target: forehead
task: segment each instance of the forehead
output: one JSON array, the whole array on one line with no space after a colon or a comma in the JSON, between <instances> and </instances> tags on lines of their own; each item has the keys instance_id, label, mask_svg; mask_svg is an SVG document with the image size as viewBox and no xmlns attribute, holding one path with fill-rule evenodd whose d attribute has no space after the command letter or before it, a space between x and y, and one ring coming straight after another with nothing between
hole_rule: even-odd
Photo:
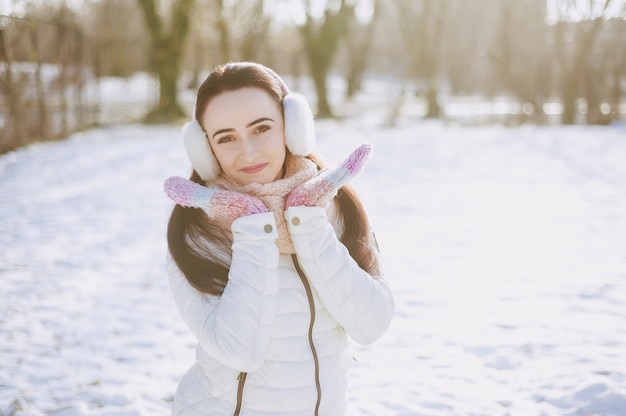
<instances>
[{"instance_id":1,"label":"forehead","mask_svg":"<svg viewBox=\"0 0 626 416\"><path fill-rule=\"evenodd\" d=\"M279 122L278 118L282 119L282 115L280 107L269 93L260 88L245 87L240 89L224 92L211 99L205 109L202 115L201 122L206 130L215 130L223 128L235 128L262 117L269 117Z\"/></svg>"}]
</instances>

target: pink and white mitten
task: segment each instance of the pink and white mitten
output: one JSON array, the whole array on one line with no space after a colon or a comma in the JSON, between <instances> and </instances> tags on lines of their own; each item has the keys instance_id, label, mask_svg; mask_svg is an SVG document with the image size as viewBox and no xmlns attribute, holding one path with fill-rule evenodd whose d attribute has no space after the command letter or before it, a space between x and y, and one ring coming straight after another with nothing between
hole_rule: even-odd
<instances>
[{"instance_id":1,"label":"pink and white mitten","mask_svg":"<svg viewBox=\"0 0 626 416\"><path fill-rule=\"evenodd\" d=\"M340 164L336 168L322 170L316 176L293 189L286 199L286 208L297 206L317 206L326 207L337 193L340 188L359 174L368 160L372 150L372 146L366 143L359 146Z\"/></svg>"},{"instance_id":2,"label":"pink and white mitten","mask_svg":"<svg viewBox=\"0 0 626 416\"><path fill-rule=\"evenodd\" d=\"M225 190L216 186L212 186L206 187L181 177L170 177L165 181L164 186L165 191L170 198L178 204L187 207L191 207L202 208L210 218L229 221L231 222L240 217L255 214L268 212L266 206L258 198L239 192Z\"/></svg>"}]
</instances>

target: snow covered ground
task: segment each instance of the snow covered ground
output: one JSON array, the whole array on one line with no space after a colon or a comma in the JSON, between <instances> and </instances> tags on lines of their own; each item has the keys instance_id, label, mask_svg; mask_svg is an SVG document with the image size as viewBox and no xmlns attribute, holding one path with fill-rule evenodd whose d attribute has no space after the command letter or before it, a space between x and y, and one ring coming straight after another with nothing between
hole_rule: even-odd
<instances>
[{"instance_id":1,"label":"snow covered ground","mask_svg":"<svg viewBox=\"0 0 626 416\"><path fill-rule=\"evenodd\" d=\"M404 120L392 128L383 128L375 119L354 121L318 123L320 153L331 163L337 162L357 144L367 140L375 145L374 157L355 183L372 217L390 281L397 295L397 315L387 335L371 346L355 346L351 401L357 415L477 416L517 415L626 415L626 127L466 127ZM0 157L0 415L166 415L178 380L192 363L194 341L179 317L169 294L164 268L165 228L171 204L161 189L165 177L190 173L179 137L180 126L129 126L98 129L75 135L67 141L35 145Z\"/></svg>"}]
</instances>

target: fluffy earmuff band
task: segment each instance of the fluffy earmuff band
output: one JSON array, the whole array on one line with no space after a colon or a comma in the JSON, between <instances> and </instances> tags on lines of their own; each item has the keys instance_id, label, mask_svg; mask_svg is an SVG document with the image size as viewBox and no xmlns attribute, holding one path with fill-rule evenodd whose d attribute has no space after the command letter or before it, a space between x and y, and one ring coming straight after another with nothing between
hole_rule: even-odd
<instances>
[{"instance_id":1,"label":"fluffy earmuff band","mask_svg":"<svg viewBox=\"0 0 626 416\"><path fill-rule=\"evenodd\" d=\"M305 156L313 151L315 144L315 132L314 117L311 109L305 97L299 94L288 93L283 100L283 106L284 124L286 145L292 154L301 156Z\"/></svg>"},{"instance_id":2,"label":"fluffy earmuff band","mask_svg":"<svg viewBox=\"0 0 626 416\"><path fill-rule=\"evenodd\" d=\"M283 80L273 70L258 64L254 64L272 75L280 83L285 95L283 102L284 128L286 146L293 155L306 156L313 151L315 144L315 130L313 113L305 97L299 94L289 92ZM216 178L221 172L221 168L212 151L206 135L198 121L195 119L185 125L182 132L185 149L193 168L204 181L210 181Z\"/></svg>"},{"instance_id":3,"label":"fluffy earmuff band","mask_svg":"<svg viewBox=\"0 0 626 416\"><path fill-rule=\"evenodd\" d=\"M208 139L200 124L197 120L193 120L184 125L182 132L184 146L189 159L194 169L204 181L208 181L216 178L222 170L211 149Z\"/></svg>"}]
</instances>

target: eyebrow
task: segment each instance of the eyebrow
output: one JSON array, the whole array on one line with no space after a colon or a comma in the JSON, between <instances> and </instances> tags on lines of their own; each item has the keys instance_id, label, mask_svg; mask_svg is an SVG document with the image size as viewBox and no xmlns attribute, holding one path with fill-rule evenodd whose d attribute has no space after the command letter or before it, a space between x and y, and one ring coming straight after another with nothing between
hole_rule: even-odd
<instances>
[{"instance_id":1,"label":"eyebrow","mask_svg":"<svg viewBox=\"0 0 626 416\"><path fill-rule=\"evenodd\" d=\"M273 119L266 117L262 117L260 118L255 120L247 124L246 127L247 128L264 121L274 121ZM213 139L219 134L228 132L232 132L236 130L233 128L224 128L226 129L221 129L217 131L213 134Z\"/></svg>"}]
</instances>

